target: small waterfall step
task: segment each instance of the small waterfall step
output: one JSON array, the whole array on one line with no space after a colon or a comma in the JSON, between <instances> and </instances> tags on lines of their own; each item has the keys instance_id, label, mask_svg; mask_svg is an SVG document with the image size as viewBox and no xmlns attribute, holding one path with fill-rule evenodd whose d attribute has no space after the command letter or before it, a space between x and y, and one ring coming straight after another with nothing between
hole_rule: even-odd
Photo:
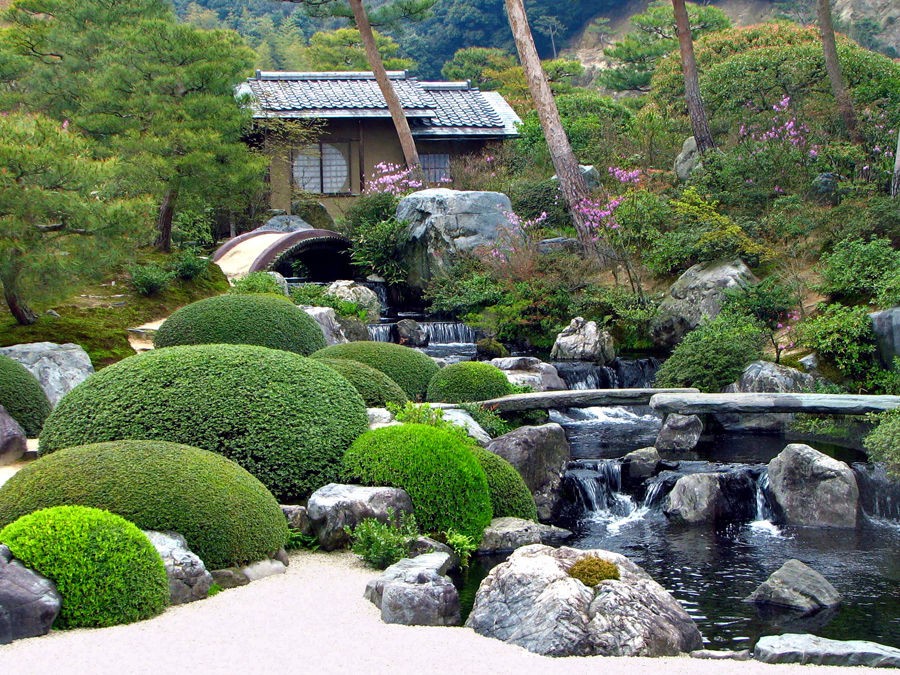
<instances>
[{"instance_id":1,"label":"small waterfall step","mask_svg":"<svg viewBox=\"0 0 900 675\"><path fill-rule=\"evenodd\" d=\"M476 340L475 330L463 323L455 322L421 322L420 325L428 337L430 344L474 344ZM368 324L369 336L373 341L384 342L391 342L391 329L397 323L382 323L378 324Z\"/></svg>"}]
</instances>

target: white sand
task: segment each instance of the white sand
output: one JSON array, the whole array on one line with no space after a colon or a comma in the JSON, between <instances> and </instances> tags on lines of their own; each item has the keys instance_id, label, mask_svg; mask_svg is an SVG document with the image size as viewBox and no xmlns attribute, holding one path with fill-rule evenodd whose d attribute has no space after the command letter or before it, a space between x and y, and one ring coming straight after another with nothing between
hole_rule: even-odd
<instances>
[{"instance_id":1,"label":"white sand","mask_svg":"<svg viewBox=\"0 0 900 675\"><path fill-rule=\"evenodd\" d=\"M703 675L707 673L841 675L884 672L865 668L846 669L804 666L772 666L755 662L703 661L686 658L634 659L604 657L551 659L479 635L465 628L411 627L382 624L378 610L361 596L366 582L377 573L364 567L351 553L294 553L288 574L265 579L193 604L174 607L152 620L104 629L61 631L0 647L0 673L33 674L232 673L450 674L486 673L497 674L628 674Z\"/></svg>"}]
</instances>

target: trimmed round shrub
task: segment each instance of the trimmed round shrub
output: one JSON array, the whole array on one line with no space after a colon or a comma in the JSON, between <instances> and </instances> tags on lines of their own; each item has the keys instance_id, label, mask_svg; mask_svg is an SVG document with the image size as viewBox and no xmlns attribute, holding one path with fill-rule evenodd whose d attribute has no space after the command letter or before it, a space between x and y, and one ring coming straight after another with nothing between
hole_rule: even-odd
<instances>
[{"instance_id":1,"label":"trimmed round shrub","mask_svg":"<svg viewBox=\"0 0 900 675\"><path fill-rule=\"evenodd\" d=\"M588 556L577 561L569 570L569 576L577 579L589 587L593 587L605 580L618 580L620 576L619 570L616 564L595 556Z\"/></svg>"},{"instance_id":2,"label":"trimmed round shrub","mask_svg":"<svg viewBox=\"0 0 900 675\"><path fill-rule=\"evenodd\" d=\"M281 502L300 501L321 486L338 479L343 452L368 426L364 400L345 378L319 362L292 353L255 346L218 344L164 348L133 356L100 371L70 391L46 421L38 449L43 454L69 447L112 440L135 439L161 440L187 444L222 454L255 475Z\"/></svg>"},{"instance_id":3,"label":"trimmed round shrub","mask_svg":"<svg viewBox=\"0 0 900 675\"><path fill-rule=\"evenodd\" d=\"M513 393L513 387L501 370L488 363L469 361L449 365L437 372L428 384L427 400L433 402L457 403L488 400Z\"/></svg>"},{"instance_id":4,"label":"trimmed round shrub","mask_svg":"<svg viewBox=\"0 0 900 675\"><path fill-rule=\"evenodd\" d=\"M4 355L0 355L0 405L4 406L11 417L20 424L29 438L34 438L38 436L45 421L51 410L51 405L43 389L37 379L20 363Z\"/></svg>"},{"instance_id":5,"label":"trimmed round shrub","mask_svg":"<svg viewBox=\"0 0 900 675\"><path fill-rule=\"evenodd\" d=\"M420 400L424 398L429 382L439 368L432 359L416 349L391 343L365 341L367 342L354 342L330 346L313 354L313 358L349 359L363 363L384 373L398 384L410 399Z\"/></svg>"},{"instance_id":6,"label":"trimmed round shrub","mask_svg":"<svg viewBox=\"0 0 900 675\"><path fill-rule=\"evenodd\" d=\"M0 543L7 545L17 560L55 583L61 598L61 611L54 624L55 628L103 627L143 620L161 613L169 603L168 580L162 559L146 536L137 527L120 516L98 509L80 506L58 506L29 514L0 530Z\"/></svg>"},{"instance_id":7,"label":"trimmed round shrub","mask_svg":"<svg viewBox=\"0 0 900 675\"><path fill-rule=\"evenodd\" d=\"M108 510L136 524L140 529L178 532L184 536L191 550L198 555L210 570L250 563L265 558L284 545L287 535L287 523L277 501L261 482L235 463L215 453L193 447L160 441L126 440L70 448L44 456L24 467L0 488L0 527L38 509L62 505L82 505Z\"/></svg>"},{"instance_id":8,"label":"trimmed round shrub","mask_svg":"<svg viewBox=\"0 0 900 675\"><path fill-rule=\"evenodd\" d=\"M344 456L345 479L367 485L384 485L406 489L412 501L416 520L425 532L444 532L451 528L480 542L484 528L490 523L492 513L490 494L485 473L465 440L450 432L430 426L417 424L404 424L366 432L353 443Z\"/></svg>"},{"instance_id":9,"label":"trimmed round shrub","mask_svg":"<svg viewBox=\"0 0 900 675\"><path fill-rule=\"evenodd\" d=\"M176 311L161 325L154 338L155 347L225 343L257 345L307 355L325 347L326 343L321 329L315 320L284 297L256 294L226 294L205 299L192 303Z\"/></svg>"},{"instance_id":10,"label":"trimmed round shrub","mask_svg":"<svg viewBox=\"0 0 900 675\"><path fill-rule=\"evenodd\" d=\"M408 397L401 387L389 377L380 371L360 362L349 359L323 359L316 360L335 370L349 381L357 390L363 398L368 407L384 408L387 403L402 404L408 402Z\"/></svg>"},{"instance_id":11,"label":"trimmed round shrub","mask_svg":"<svg viewBox=\"0 0 900 675\"><path fill-rule=\"evenodd\" d=\"M493 517L513 517L536 521L537 515L535 502L532 495L519 472L505 459L479 446L473 444L471 449L486 475L490 494Z\"/></svg>"}]
</instances>

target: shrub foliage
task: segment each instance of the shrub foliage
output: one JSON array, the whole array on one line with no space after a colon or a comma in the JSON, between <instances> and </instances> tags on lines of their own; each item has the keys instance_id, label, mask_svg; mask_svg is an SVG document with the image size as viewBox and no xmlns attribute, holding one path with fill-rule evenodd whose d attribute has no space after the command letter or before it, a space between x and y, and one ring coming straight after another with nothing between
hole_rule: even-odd
<instances>
[{"instance_id":1,"label":"shrub foliage","mask_svg":"<svg viewBox=\"0 0 900 675\"><path fill-rule=\"evenodd\" d=\"M445 367L437 372L428 384L427 401L456 403L487 400L513 393L513 387L502 371L493 365L481 362L460 362Z\"/></svg>"},{"instance_id":2,"label":"shrub foliage","mask_svg":"<svg viewBox=\"0 0 900 675\"><path fill-rule=\"evenodd\" d=\"M577 561L569 570L569 576L577 579L589 587L594 587L602 581L611 579L617 581L620 577L619 569L615 564L595 556L588 556Z\"/></svg>"},{"instance_id":3,"label":"shrub foliage","mask_svg":"<svg viewBox=\"0 0 900 675\"><path fill-rule=\"evenodd\" d=\"M39 382L26 368L16 361L0 354L0 405L5 407L10 416L20 424L29 438L33 438L38 436L51 409L49 401Z\"/></svg>"},{"instance_id":4,"label":"shrub foliage","mask_svg":"<svg viewBox=\"0 0 900 675\"><path fill-rule=\"evenodd\" d=\"M383 408L389 403L402 404L409 400L401 387L389 377L380 371L365 364L351 359L317 359L322 363L335 370L352 384L363 398L367 406Z\"/></svg>"},{"instance_id":5,"label":"shrub foliage","mask_svg":"<svg viewBox=\"0 0 900 675\"><path fill-rule=\"evenodd\" d=\"M493 517L514 517L533 521L537 520L536 506L532 495L519 472L505 459L471 442L470 448L486 475L490 494Z\"/></svg>"}]
</instances>

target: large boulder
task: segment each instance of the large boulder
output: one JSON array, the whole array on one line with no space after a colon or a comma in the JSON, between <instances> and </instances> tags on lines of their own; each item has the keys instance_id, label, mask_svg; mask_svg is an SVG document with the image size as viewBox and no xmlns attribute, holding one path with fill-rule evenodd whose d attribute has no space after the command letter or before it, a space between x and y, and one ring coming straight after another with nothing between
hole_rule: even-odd
<instances>
[{"instance_id":1,"label":"large boulder","mask_svg":"<svg viewBox=\"0 0 900 675\"><path fill-rule=\"evenodd\" d=\"M703 263L695 265L682 274L679 278L668 290L660 306L659 311L651 326L651 337L657 346L669 348L679 343L686 333L698 326L702 320L715 317L721 309L726 289L738 287L743 288L758 281L746 265L739 259L728 261L720 261Z\"/></svg>"},{"instance_id":2,"label":"large boulder","mask_svg":"<svg viewBox=\"0 0 900 675\"><path fill-rule=\"evenodd\" d=\"M381 316L382 306L377 294L367 287L350 280L340 280L332 283L325 289L325 294L332 296L344 301L355 303L367 311L369 320L373 322L377 322Z\"/></svg>"},{"instance_id":3,"label":"large boulder","mask_svg":"<svg viewBox=\"0 0 900 675\"><path fill-rule=\"evenodd\" d=\"M805 444L790 444L768 464L770 492L777 515L790 525L847 528L856 528L859 508L859 492L855 475L848 465L832 458Z\"/></svg>"},{"instance_id":4,"label":"large boulder","mask_svg":"<svg viewBox=\"0 0 900 675\"><path fill-rule=\"evenodd\" d=\"M452 557L446 552L435 552L404 559L386 569L381 576L369 582L363 595L380 609L383 622L407 625L442 626L458 625L461 620L458 593L452 581L445 575L452 563Z\"/></svg>"},{"instance_id":5,"label":"large boulder","mask_svg":"<svg viewBox=\"0 0 900 675\"><path fill-rule=\"evenodd\" d=\"M307 513L311 528L323 549L329 551L346 546L349 542L349 536L345 529L354 527L366 518L375 518L383 522L389 522L392 513L396 517L403 513L412 513L413 507L409 495L403 489L388 487L368 487L330 483L317 490L310 496L307 506Z\"/></svg>"},{"instance_id":6,"label":"large boulder","mask_svg":"<svg viewBox=\"0 0 900 675\"><path fill-rule=\"evenodd\" d=\"M534 357L508 357L491 359L490 364L502 370L511 383L518 386L527 386L537 392L567 389L566 383L559 375L555 367Z\"/></svg>"},{"instance_id":7,"label":"large boulder","mask_svg":"<svg viewBox=\"0 0 900 675\"><path fill-rule=\"evenodd\" d=\"M427 332L419 323L412 319L403 319L390 326L390 336L392 342L410 347L421 348L426 348L429 344L429 337Z\"/></svg>"},{"instance_id":8,"label":"large boulder","mask_svg":"<svg viewBox=\"0 0 900 675\"><path fill-rule=\"evenodd\" d=\"M43 635L49 632L61 608L61 598L53 582L14 561L9 548L0 545L0 645L9 643L14 640Z\"/></svg>"},{"instance_id":9,"label":"large boulder","mask_svg":"<svg viewBox=\"0 0 900 675\"><path fill-rule=\"evenodd\" d=\"M572 537L572 532L562 528L513 517L494 518L485 530L477 550L478 555L490 555L510 552L527 545L536 544L544 544L550 546L556 546L560 545Z\"/></svg>"},{"instance_id":10,"label":"large boulder","mask_svg":"<svg viewBox=\"0 0 900 675\"><path fill-rule=\"evenodd\" d=\"M732 471L728 472L693 474L680 477L664 501L664 515L674 522L690 524L726 524L732 522L747 522L754 518L756 510L755 495L756 491L755 482L747 471Z\"/></svg>"},{"instance_id":11,"label":"large boulder","mask_svg":"<svg viewBox=\"0 0 900 675\"><path fill-rule=\"evenodd\" d=\"M613 340L610 334L604 330L600 330L595 321L586 321L581 317L576 317L570 323L568 327L558 334L550 354L552 359L586 361L594 362L600 365L604 365L616 359Z\"/></svg>"},{"instance_id":12,"label":"large boulder","mask_svg":"<svg viewBox=\"0 0 900 675\"><path fill-rule=\"evenodd\" d=\"M471 251L479 247L492 245L501 230L511 227L507 215L513 210L508 196L496 192L458 191L437 187L413 193L401 199L396 212L397 220L409 222L408 237L401 260L408 270L408 285L421 291L432 277L447 273L459 254Z\"/></svg>"},{"instance_id":13,"label":"large boulder","mask_svg":"<svg viewBox=\"0 0 900 675\"><path fill-rule=\"evenodd\" d=\"M726 386L723 391L727 393L796 393L811 390L815 383L815 378L810 374L785 366L767 361L755 361L747 366L737 381ZM793 418L792 414L779 413L759 414L737 414L722 413L714 415L715 420L727 430L738 432L770 432L775 433L784 431Z\"/></svg>"},{"instance_id":14,"label":"large boulder","mask_svg":"<svg viewBox=\"0 0 900 675\"><path fill-rule=\"evenodd\" d=\"M456 408L448 408L443 410L443 419L465 430L467 434L482 446L488 445L491 441L491 437L471 415L464 410Z\"/></svg>"},{"instance_id":15,"label":"large boulder","mask_svg":"<svg viewBox=\"0 0 900 675\"><path fill-rule=\"evenodd\" d=\"M882 365L886 368L892 368L894 359L900 357L900 306L869 314L878 344L878 355Z\"/></svg>"},{"instance_id":16,"label":"large boulder","mask_svg":"<svg viewBox=\"0 0 900 675\"><path fill-rule=\"evenodd\" d=\"M754 659L767 663L791 663L838 666L856 666L900 668L900 649L868 641L838 641L807 634L763 635L754 648Z\"/></svg>"},{"instance_id":17,"label":"large boulder","mask_svg":"<svg viewBox=\"0 0 900 675\"><path fill-rule=\"evenodd\" d=\"M9 415L4 407L0 404L0 466L6 465L16 462L23 456L27 449L27 438L25 432L19 423Z\"/></svg>"},{"instance_id":18,"label":"large boulder","mask_svg":"<svg viewBox=\"0 0 900 675\"><path fill-rule=\"evenodd\" d=\"M823 576L797 559L790 559L745 599L748 602L799 611L805 614L810 614L825 609L838 606L841 601L841 596L834 587Z\"/></svg>"},{"instance_id":19,"label":"large boulder","mask_svg":"<svg viewBox=\"0 0 900 675\"><path fill-rule=\"evenodd\" d=\"M313 227L301 217L296 215L288 215L283 213L272 217L254 231L259 232L273 232L288 233L313 229Z\"/></svg>"},{"instance_id":20,"label":"large boulder","mask_svg":"<svg viewBox=\"0 0 900 675\"><path fill-rule=\"evenodd\" d=\"M214 579L207 570L202 560L190 550L184 537L177 533L145 530L144 532L162 558L164 563L169 584L170 603L174 605L187 603L206 598Z\"/></svg>"},{"instance_id":21,"label":"large boulder","mask_svg":"<svg viewBox=\"0 0 900 675\"><path fill-rule=\"evenodd\" d=\"M694 136L690 136L684 141L681 151L676 157L674 164L674 170L678 179L683 182L687 181L695 169L701 165L702 156L699 151L697 143Z\"/></svg>"},{"instance_id":22,"label":"large boulder","mask_svg":"<svg viewBox=\"0 0 900 675\"><path fill-rule=\"evenodd\" d=\"M563 474L570 457L570 449L563 428L555 423L538 426L523 426L493 440L487 447L489 451L506 459L522 476L535 501L539 519L543 521L551 520L559 511L562 505L562 496L560 488Z\"/></svg>"},{"instance_id":23,"label":"large boulder","mask_svg":"<svg viewBox=\"0 0 900 675\"><path fill-rule=\"evenodd\" d=\"M696 447L702 435L704 428L702 420L696 415L684 415L672 413L666 416L655 443L657 450L663 452L684 452L692 450Z\"/></svg>"},{"instance_id":24,"label":"large boulder","mask_svg":"<svg viewBox=\"0 0 900 675\"><path fill-rule=\"evenodd\" d=\"M312 318L316 321L322 331L327 346L349 342L342 329L334 309L326 307L307 306L301 305L300 307Z\"/></svg>"},{"instance_id":25,"label":"large boulder","mask_svg":"<svg viewBox=\"0 0 900 675\"><path fill-rule=\"evenodd\" d=\"M21 344L0 348L0 353L17 361L30 371L40 383L54 408L61 398L78 384L95 372L87 352L79 345L70 343L60 344L48 342Z\"/></svg>"},{"instance_id":26,"label":"large boulder","mask_svg":"<svg viewBox=\"0 0 900 675\"><path fill-rule=\"evenodd\" d=\"M622 476L632 482L640 482L654 475L661 461L661 457L656 447L648 447L633 451L625 455L622 459Z\"/></svg>"},{"instance_id":27,"label":"large boulder","mask_svg":"<svg viewBox=\"0 0 900 675\"><path fill-rule=\"evenodd\" d=\"M699 649L702 644L701 636L690 616L672 596L639 567L622 555L601 550L579 550L566 547L555 549L542 545L531 545L516 550L506 562L495 567L481 585L476 595L474 606L466 624L480 634L515 644L535 653L551 656L668 656ZM589 556L600 557L618 566L620 580L604 580L592 589L567 573L578 560Z\"/></svg>"}]
</instances>

